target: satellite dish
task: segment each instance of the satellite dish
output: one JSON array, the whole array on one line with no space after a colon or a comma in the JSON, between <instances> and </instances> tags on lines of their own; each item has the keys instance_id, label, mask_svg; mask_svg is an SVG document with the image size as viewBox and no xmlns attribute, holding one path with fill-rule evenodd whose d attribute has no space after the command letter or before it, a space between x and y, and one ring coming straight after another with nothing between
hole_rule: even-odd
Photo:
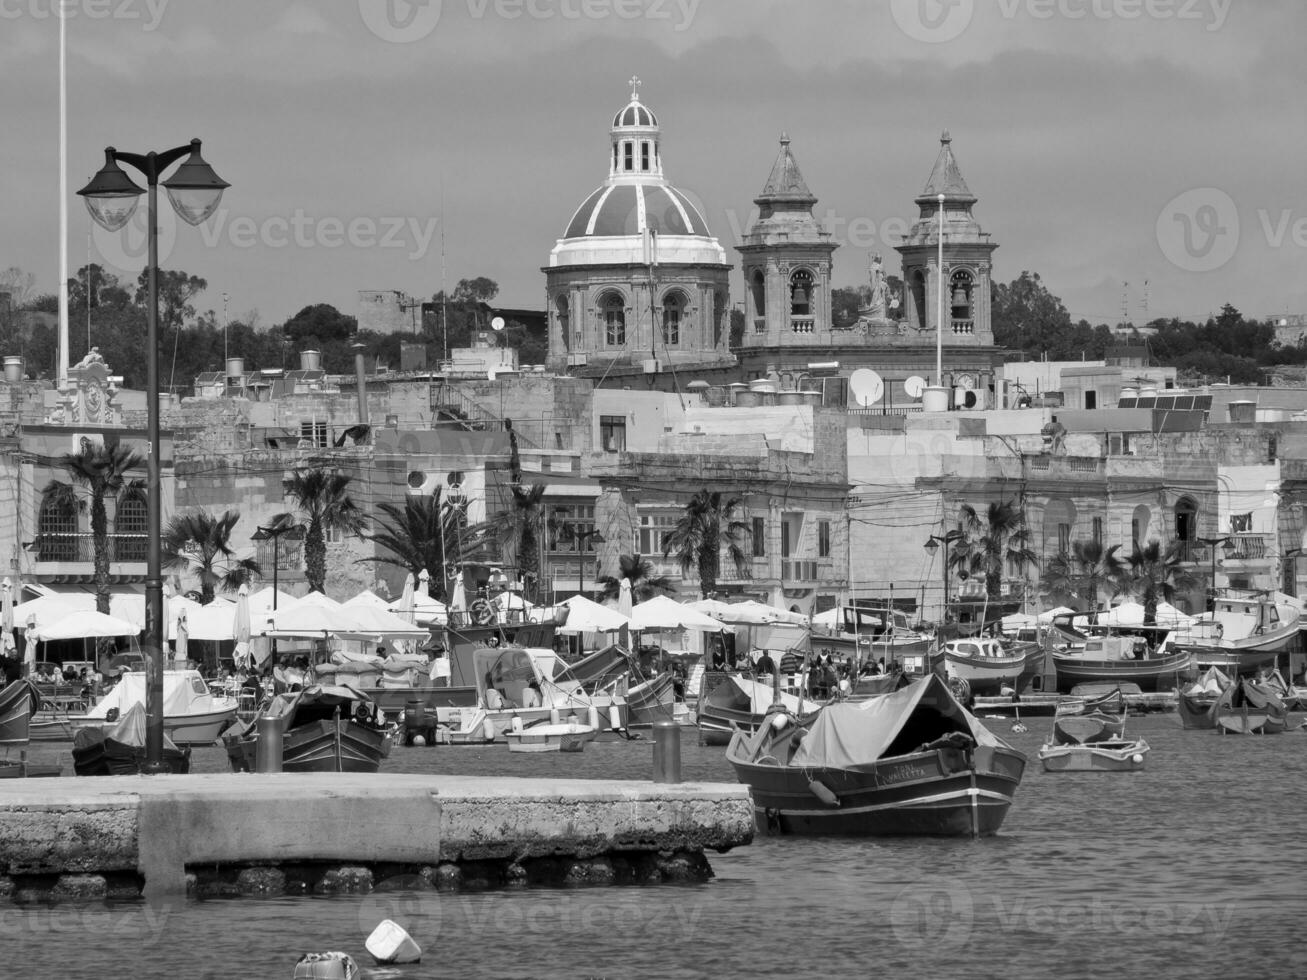
<instances>
[{"instance_id":1,"label":"satellite dish","mask_svg":"<svg viewBox=\"0 0 1307 980\"><path fill-rule=\"evenodd\" d=\"M884 391L884 383L880 375L874 370L867 368L860 368L853 372L849 380L849 388L858 405L865 408L875 404L882 398Z\"/></svg>"},{"instance_id":2,"label":"satellite dish","mask_svg":"<svg viewBox=\"0 0 1307 980\"><path fill-rule=\"evenodd\" d=\"M919 400L922 396L926 387L926 382L921 376L911 376L903 382L905 392L908 397L914 400Z\"/></svg>"},{"instance_id":3,"label":"satellite dish","mask_svg":"<svg viewBox=\"0 0 1307 980\"><path fill-rule=\"evenodd\" d=\"M497 332L503 330L505 326L505 320L501 317L497 316L492 319L490 324L492 329Z\"/></svg>"}]
</instances>

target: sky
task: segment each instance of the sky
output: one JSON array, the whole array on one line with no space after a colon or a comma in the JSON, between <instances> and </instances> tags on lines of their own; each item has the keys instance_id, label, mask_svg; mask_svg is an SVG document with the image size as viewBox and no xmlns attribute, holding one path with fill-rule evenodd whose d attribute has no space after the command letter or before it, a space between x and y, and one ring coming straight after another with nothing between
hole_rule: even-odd
<instances>
[{"instance_id":1,"label":"sky","mask_svg":"<svg viewBox=\"0 0 1307 980\"><path fill-rule=\"evenodd\" d=\"M208 280L197 305L237 319L255 311L266 327L320 301L356 314L358 290L397 289L421 297L475 275L498 281L502 306L544 309L543 264L575 208L607 176L609 124L639 75L641 97L660 117L665 175L698 201L733 265L732 300L743 299L736 252L784 133L836 241L834 284L862 284L873 252L897 272L896 237L911 221L946 127L963 174L979 200L973 213L996 242L995 280L1036 271L1076 318L1109 323L1159 317L1204 318L1227 302L1255 317L1307 312L1307 198L1302 189L1307 5L1296 0L273 0L0 0L0 82L5 98L0 265L33 273L38 291L53 291L59 275L59 10L68 17L68 225L70 273L91 259L132 280L144 263L140 228L114 236L95 227L76 192L101 167L106 145L144 154L203 139L205 159L232 185L208 226L190 228L161 206L161 264Z\"/></svg>"}]
</instances>

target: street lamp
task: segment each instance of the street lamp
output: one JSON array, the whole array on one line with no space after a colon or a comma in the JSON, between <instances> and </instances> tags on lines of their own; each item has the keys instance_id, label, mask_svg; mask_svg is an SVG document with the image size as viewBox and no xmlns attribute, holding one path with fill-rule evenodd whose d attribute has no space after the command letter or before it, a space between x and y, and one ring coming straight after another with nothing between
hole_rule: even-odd
<instances>
[{"instance_id":1,"label":"street lamp","mask_svg":"<svg viewBox=\"0 0 1307 980\"><path fill-rule=\"evenodd\" d=\"M949 584L948 555L950 543L964 539L964 534L959 530L954 529L947 532L942 536L931 535L923 547L933 559L940 545L943 544L943 577L944 619L947 619L950 598L949 593Z\"/></svg>"},{"instance_id":2,"label":"street lamp","mask_svg":"<svg viewBox=\"0 0 1307 980\"><path fill-rule=\"evenodd\" d=\"M163 761L163 669L162 656L163 602L161 562L161 515L158 344L158 256L157 189L161 173L180 160L186 159L164 184L175 212L189 224L199 225L216 211L228 182L223 181L200 156L201 141L197 139L162 153L132 154L107 147L105 165L79 193L95 222L110 232L121 230L131 218L142 194L147 194L148 288L147 327L147 507L148 511L145 650L147 669L146 773L155 774L168 771ZM148 191L139 187L119 166L119 162L131 165L146 177Z\"/></svg>"},{"instance_id":3,"label":"street lamp","mask_svg":"<svg viewBox=\"0 0 1307 980\"><path fill-rule=\"evenodd\" d=\"M278 593L277 587L279 562L279 542L284 537L299 541L304 535L304 528L288 513L280 513L266 524L258 526L250 540L258 541L273 540L272 610L275 615ZM273 637L270 651L275 656L277 643Z\"/></svg>"},{"instance_id":4,"label":"street lamp","mask_svg":"<svg viewBox=\"0 0 1307 980\"><path fill-rule=\"evenodd\" d=\"M1198 541L1208 546L1210 561L1210 587L1208 591L1208 598L1207 611L1214 612L1216 596L1215 571L1215 548L1221 545L1224 556L1228 559L1234 554L1236 547L1234 540L1227 536L1214 538L1199 538Z\"/></svg>"}]
</instances>

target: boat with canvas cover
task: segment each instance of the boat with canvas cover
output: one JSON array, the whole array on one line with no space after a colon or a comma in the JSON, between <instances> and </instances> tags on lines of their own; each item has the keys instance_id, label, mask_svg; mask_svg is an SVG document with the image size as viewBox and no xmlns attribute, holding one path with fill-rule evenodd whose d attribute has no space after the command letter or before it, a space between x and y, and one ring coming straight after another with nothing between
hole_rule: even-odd
<instances>
[{"instance_id":1,"label":"boat with canvas cover","mask_svg":"<svg viewBox=\"0 0 1307 980\"><path fill-rule=\"evenodd\" d=\"M1268 685L1248 679L1242 679L1227 688L1221 695L1212 710L1215 717L1215 727L1223 734L1276 734L1284 732L1288 727L1288 711L1286 705Z\"/></svg>"},{"instance_id":2,"label":"boat with canvas cover","mask_svg":"<svg viewBox=\"0 0 1307 980\"><path fill-rule=\"evenodd\" d=\"M892 836L896 835L987 836L998 832L1024 772L1026 757L1002 741L960 704L940 677L932 674L892 693L863 701L835 702L804 719L782 710L771 712L757 733L735 733L726 754L740 781L750 787L756 822L760 832L803 835Z\"/></svg>"},{"instance_id":3,"label":"boat with canvas cover","mask_svg":"<svg viewBox=\"0 0 1307 980\"><path fill-rule=\"evenodd\" d=\"M37 685L26 679L20 679L12 682L0 689L0 746L26 745L30 740L30 726L33 715L40 709L43 700Z\"/></svg>"},{"instance_id":4,"label":"boat with canvas cover","mask_svg":"<svg viewBox=\"0 0 1307 980\"><path fill-rule=\"evenodd\" d=\"M282 770L288 772L377 772L391 748L391 734L383 714L366 694L347 687L315 685L300 691L275 696L266 708L250 723L235 723L223 736L232 771L256 771L259 718L275 718L282 738Z\"/></svg>"},{"instance_id":5,"label":"boat with canvas cover","mask_svg":"<svg viewBox=\"0 0 1307 980\"><path fill-rule=\"evenodd\" d=\"M165 735L179 746L213 744L235 719L239 703L237 698L214 695L197 670L184 669L163 671L163 724ZM68 721L75 730L87 727L104 727L113 724L113 720L124 716L133 705L146 706L146 676L144 672L129 671L123 673L117 683L86 715L68 717Z\"/></svg>"},{"instance_id":6,"label":"boat with canvas cover","mask_svg":"<svg viewBox=\"0 0 1307 980\"><path fill-rule=\"evenodd\" d=\"M144 703L133 703L116 723L103 726L90 726L79 729L74 736L72 751L75 773L79 776L140 775L147 760L146 742L147 718ZM190 759L190 748L179 748L165 733L163 740L162 760L170 773L181 774L189 773Z\"/></svg>"},{"instance_id":7,"label":"boat with canvas cover","mask_svg":"<svg viewBox=\"0 0 1307 980\"><path fill-rule=\"evenodd\" d=\"M1230 678L1217 667L1211 667L1193 684L1180 687L1177 692L1177 708L1184 730L1210 730L1216 728L1216 715L1215 708L1223 693L1231 684Z\"/></svg>"},{"instance_id":8,"label":"boat with canvas cover","mask_svg":"<svg viewBox=\"0 0 1307 980\"><path fill-rule=\"evenodd\" d=\"M752 733L757 730L778 698L785 711L796 717L807 716L819 710L823 703L783 691L777 694L771 684L762 683L749 674L732 672L704 671L697 706L697 723L700 745L727 745L737 732Z\"/></svg>"}]
</instances>

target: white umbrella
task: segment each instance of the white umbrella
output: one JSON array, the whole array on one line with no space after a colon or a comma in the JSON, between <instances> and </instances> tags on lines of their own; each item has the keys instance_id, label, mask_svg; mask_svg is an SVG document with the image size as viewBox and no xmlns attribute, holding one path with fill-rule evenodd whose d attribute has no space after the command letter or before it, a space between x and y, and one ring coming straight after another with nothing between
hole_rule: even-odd
<instances>
[{"instance_id":1,"label":"white umbrella","mask_svg":"<svg viewBox=\"0 0 1307 980\"><path fill-rule=\"evenodd\" d=\"M231 631L235 644L233 659L238 666L252 665L253 658L250 652L251 617L248 586L241 585L232 616L232 626Z\"/></svg>"},{"instance_id":2,"label":"white umbrella","mask_svg":"<svg viewBox=\"0 0 1307 980\"><path fill-rule=\"evenodd\" d=\"M14 621L14 608L12 590L12 584L6 577L0 585L0 652L6 652L16 646L12 636Z\"/></svg>"},{"instance_id":3,"label":"white umbrella","mask_svg":"<svg viewBox=\"0 0 1307 980\"><path fill-rule=\"evenodd\" d=\"M571 597L560 604L569 608L566 624L558 629L558 632L571 634L587 632L614 632L630 625L630 619L611 608L603 606L583 596Z\"/></svg>"},{"instance_id":4,"label":"white umbrella","mask_svg":"<svg viewBox=\"0 0 1307 980\"><path fill-rule=\"evenodd\" d=\"M723 623L709 616L697 611L689 605L680 603L666 596L657 596L634 606L631 616L631 626L632 630L685 629L705 630L717 632L723 629Z\"/></svg>"},{"instance_id":5,"label":"white umbrella","mask_svg":"<svg viewBox=\"0 0 1307 980\"><path fill-rule=\"evenodd\" d=\"M35 625L36 633L42 641L89 638L133 636L141 632L140 627L133 623L91 610L76 610L67 614Z\"/></svg>"},{"instance_id":6,"label":"white umbrella","mask_svg":"<svg viewBox=\"0 0 1307 980\"><path fill-rule=\"evenodd\" d=\"M399 617L410 623L416 623L414 616L415 584L413 576L410 572L406 577L400 599L392 609Z\"/></svg>"},{"instance_id":7,"label":"white umbrella","mask_svg":"<svg viewBox=\"0 0 1307 980\"><path fill-rule=\"evenodd\" d=\"M414 597L413 614L414 621L419 624L428 624L432 623L443 624L448 620L448 609L443 603L419 591ZM395 611L394 606L391 611Z\"/></svg>"},{"instance_id":8,"label":"white umbrella","mask_svg":"<svg viewBox=\"0 0 1307 980\"><path fill-rule=\"evenodd\" d=\"M180 663L184 664L188 658L188 637L187 612L184 608L177 612L176 623L175 660Z\"/></svg>"},{"instance_id":9,"label":"white umbrella","mask_svg":"<svg viewBox=\"0 0 1307 980\"><path fill-rule=\"evenodd\" d=\"M1055 617L1071 614L1077 612L1073 609L1065 606L1056 606L1041 613L1036 616L1037 623L1042 624L1050 624Z\"/></svg>"},{"instance_id":10,"label":"white umbrella","mask_svg":"<svg viewBox=\"0 0 1307 980\"><path fill-rule=\"evenodd\" d=\"M461 611L466 611L467 607L467 601L464 583L464 575L462 571L459 571L456 576L450 602L448 608L450 612Z\"/></svg>"},{"instance_id":11,"label":"white umbrella","mask_svg":"<svg viewBox=\"0 0 1307 980\"><path fill-rule=\"evenodd\" d=\"M247 602L249 614L252 622L262 622L271 614L273 607L273 589L269 586L248 594ZM282 590L276 590L276 604L278 608L292 604L297 601L295 596Z\"/></svg>"},{"instance_id":12,"label":"white umbrella","mask_svg":"<svg viewBox=\"0 0 1307 980\"><path fill-rule=\"evenodd\" d=\"M630 581L628 577L623 577L619 585L619 591L615 607L616 611L629 618L632 616L633 606L632 590Z\"/></svg>"},{"instance_id":13,"label":"white umbrella","mask_svg":"<svg viewBox=\"0 0 1307 980\"><path fill-rule=\"evenodd\" d=\"M388 601L370 590L366 589L346 601L343 605L350 607L366 606L376 608L384 609L389 608Z\"/></svg>"},{"instance_id":14,"label":"white umbrella","mask_svg":"<svg viewBox=\"0 0 1307 980\"><path fill-rule=\"evenodd\" d=\"M518 610L524 613L530 613L539 607L528 601L519 594L507 590L497 595L492 602L498 611L503 612L511 610Z\"/></svg>"},{"instance_id":15,"label":"white umbrella","mask_svg":"<svg viewBox=\"0 0 1307 980\"><path fill-rule=\"evenodd\" d=\"M1013 613L1003 617L1000 621L1000 629L1005 632L1009 632L1026 629L1033 629L1037 624L1036 617L1022 613Z\"/></svg>"},{"instance_id":16,"label":"white umbrella","mask_svg":"<svg viewBox=\"0 0 1307 980\"><path fill-rule=\"evenodd\" d=\"M362 621L366 610L363 606L350 609L319 592L311 592L303 597L279 608L268 617L268 635L318 637L333 633L370 634L374 632Z\"/></svg>"}]
</instances>

